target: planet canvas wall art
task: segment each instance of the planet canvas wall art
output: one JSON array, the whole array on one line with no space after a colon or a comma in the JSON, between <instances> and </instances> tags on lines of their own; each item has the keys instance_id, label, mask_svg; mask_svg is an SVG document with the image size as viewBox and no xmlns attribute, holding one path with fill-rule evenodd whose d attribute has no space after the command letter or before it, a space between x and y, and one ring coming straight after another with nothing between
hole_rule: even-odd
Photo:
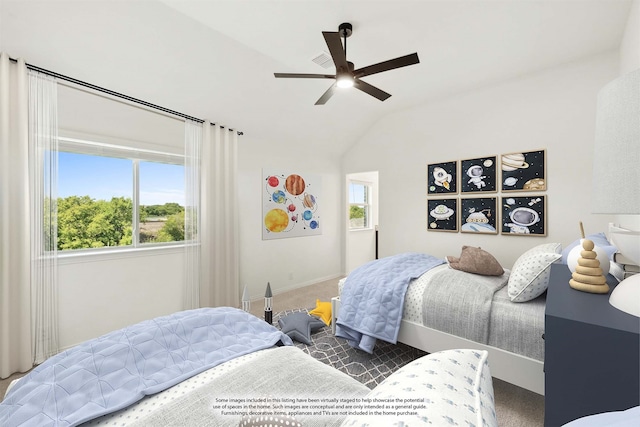
<instances>
[{"instance_id":1,"label":"planet canvas wall art","mask_svg":"<svg viewBox=\"0 0 640 427\"><path fill-rule=\"evenodd\" d=\"M274 172L263 170L263 185L262 234L263 240L317 235L322 234L320 211L319 206L321 199L321 176L310 174Z\"/></svg>"},{"instance_id":2,"label":"planet canvas wall art","mask_svg":"<svg viewBox=\"0 0 640 427\"><path fill-rule=\"evenodd\" d=\"M546 174L546 165L545 160L546 154L546 150L539 150L537 151L503 154L502 153L500 162L501 174L501 187L503 192L516 191L544 191L547 189Z\"/></svg>"}]
</instances>

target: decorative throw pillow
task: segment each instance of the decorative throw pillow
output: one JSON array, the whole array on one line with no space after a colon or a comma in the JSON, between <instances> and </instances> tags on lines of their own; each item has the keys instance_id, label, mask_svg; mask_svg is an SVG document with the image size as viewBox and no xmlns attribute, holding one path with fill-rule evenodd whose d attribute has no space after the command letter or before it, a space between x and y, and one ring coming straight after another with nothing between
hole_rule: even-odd
<instances>
[{"instance_id":1,"label":"decorative throw pillow","mask_svg":"<svg viewBox=\"0 0 640 427\"><path fill-rule=\"evenodd\" d=\"M324 322L315 317L303 312L297 312L284 316L278 320L278 324L283 332L291 338L300 342L310 345L312 344L311 336L311 332L319 329L325 326Z\"/></svg>"},{"instance_id":2,"label":"decorative throw pillow","mask_svg":"<svg viewBox=\"0 0 640 427\"><path fill-rule=\"evenodd\" d=\"M447 257L447 261L450 267L454 269L480 275L496 276L500 276L504 274L504 270L497 260L488 252L479 248L468 246L463 246L460 258L449 256Z\"/></svg>"},{"instance_id":3,"label":"decorative throw pillow","mask_svg":"<svg viewBox=\"0 0 640 427\"><path fill-rule=\"evenodd\" d=\"M586 236L586 238L593 241L596 246L602 249L606 252L610 259L612 259L613 255L617 250L617 247L610 243L604 233L600 232L601 233L591 234ZM574 247L580 244L581 239L577 239L562 250L562 263L567 265L567 259L568 255Z\"/></svg>"},{"instance_id":4,"label":"decorative throw pillow","mask_svg":"<svg viewBox=\"0 0 640 427\"><path fill-rule=\"evenodd\" d=\"M369 415L350 415L340 426L409 426L414 427L453 426L474 426L497 427L493 384L488 359L488 352L483 350L457 349L432 353L417 359L394 372L365 396L369 399L389 400L419 398L421 404L415 409L402 409L396 413Z\"/></svg>"},{"instance_id":5,"label":"decorative throw pillow","mask_svg":"<svg viewBox=\"0 0 640 427\"><path fill-rule=\"evenodd\" d=\"M332 318L332 313L331 302L323 302L318 299L316 301L316 308L309 312L310 315L316 316L323 320L326 325L330 325Z\"/></svg>"},{"instance_id":6,"label":"decorative throw pillow","mask_svg":"<svg viewBox=\"0 0 640 427\"><path fill-rule=\"evenodd\" d=\"M550 274L550 266L555 262L561 258L561 245L558 243L541 244L530 249L521 255L516 261L512 269L507 286L510 299L513 302L524 302L532 300L536 298L547 290Z\"/></svg>"},{"instance_id":7,"label":"decorative throw pillow","mask_svg":"<svg viewBox=\"0 0 640 427\"><path fill-rule=\"evenodd\" d=\"M292 417L284 415L254 415L250 416L244 416L241 420L239 427L302 427L302 425Z\"/></svg>"}]
</instances>

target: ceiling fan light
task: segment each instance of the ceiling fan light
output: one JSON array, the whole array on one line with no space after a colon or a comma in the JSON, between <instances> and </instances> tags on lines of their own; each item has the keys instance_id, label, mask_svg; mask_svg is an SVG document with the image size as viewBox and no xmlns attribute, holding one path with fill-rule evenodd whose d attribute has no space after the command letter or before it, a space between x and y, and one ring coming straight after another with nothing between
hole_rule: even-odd
<instances>
[{"instance_id":1,"label":"ceiling fan light","mask_svg":"<svg viewBox=\"0 0 640 427\"><path fill-rule=\"evenodd\" d=\"M347 74L343 74L343 75L338 76L336 80L336 85L340 88L346 88L353 87L354 83L354 79L351 75Z\"/></svg>"}]
</instances>

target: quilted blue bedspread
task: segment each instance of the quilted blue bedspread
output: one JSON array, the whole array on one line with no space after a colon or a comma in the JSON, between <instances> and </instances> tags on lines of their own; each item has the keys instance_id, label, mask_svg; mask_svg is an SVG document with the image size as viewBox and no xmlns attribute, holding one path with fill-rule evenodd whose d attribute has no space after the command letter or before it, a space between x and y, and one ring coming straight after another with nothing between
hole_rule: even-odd
<instances>
[{"instance_id":1,"label":"quilted blue bedspread","mask_svg":"<svg viewBox=\"0 0 640 427\"><path fill-rule=\"evenodd\" d=\"M97 417L126 407L147 395L157 393L205 370L232 359L255 351L271 347L280 341L287 346L293 344L290 338L271 325L239 309L228 307L216 307L184 311L142 322L83 343L48 359L19 381L0 405L0 426L74 426Z\"/></svg>"},{"instance_id":2,"label":"quilted blue bedspread","mask_svg":"<svg viewBox=\"0 0 640 427\"><path fill-rule=\"evenodd\" d=\"M353 347L372 353L377 338L396 344L402 315L405 295L409 282L434 267L444 263L444 259L439 259L430 255L418 253L404 253L369 262L350 273L345 282L341 296L341 302L336 325L336 336L347 339L348 343Z\"/></svg>"}]
</instances>

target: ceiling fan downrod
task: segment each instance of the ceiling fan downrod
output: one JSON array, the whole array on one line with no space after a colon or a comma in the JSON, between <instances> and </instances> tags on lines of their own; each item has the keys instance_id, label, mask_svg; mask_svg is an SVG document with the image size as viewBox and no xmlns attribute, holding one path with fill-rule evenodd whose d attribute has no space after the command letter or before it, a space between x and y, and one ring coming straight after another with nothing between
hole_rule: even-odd
<instances>
[{"instance_id":1,"label":"ceiling fan downrod","mask_svg":"<svg viewBox=\"0 0 640 427\"><path fill-rule=\"evenodd\" d=\"M343 23L339 25L339 32L342 37L343 37L344 41L344 48L345 58L347 55L347 38L351 36L353 28L352 29L352 24L348 23Z\"/></svg>"}]
</instances>

